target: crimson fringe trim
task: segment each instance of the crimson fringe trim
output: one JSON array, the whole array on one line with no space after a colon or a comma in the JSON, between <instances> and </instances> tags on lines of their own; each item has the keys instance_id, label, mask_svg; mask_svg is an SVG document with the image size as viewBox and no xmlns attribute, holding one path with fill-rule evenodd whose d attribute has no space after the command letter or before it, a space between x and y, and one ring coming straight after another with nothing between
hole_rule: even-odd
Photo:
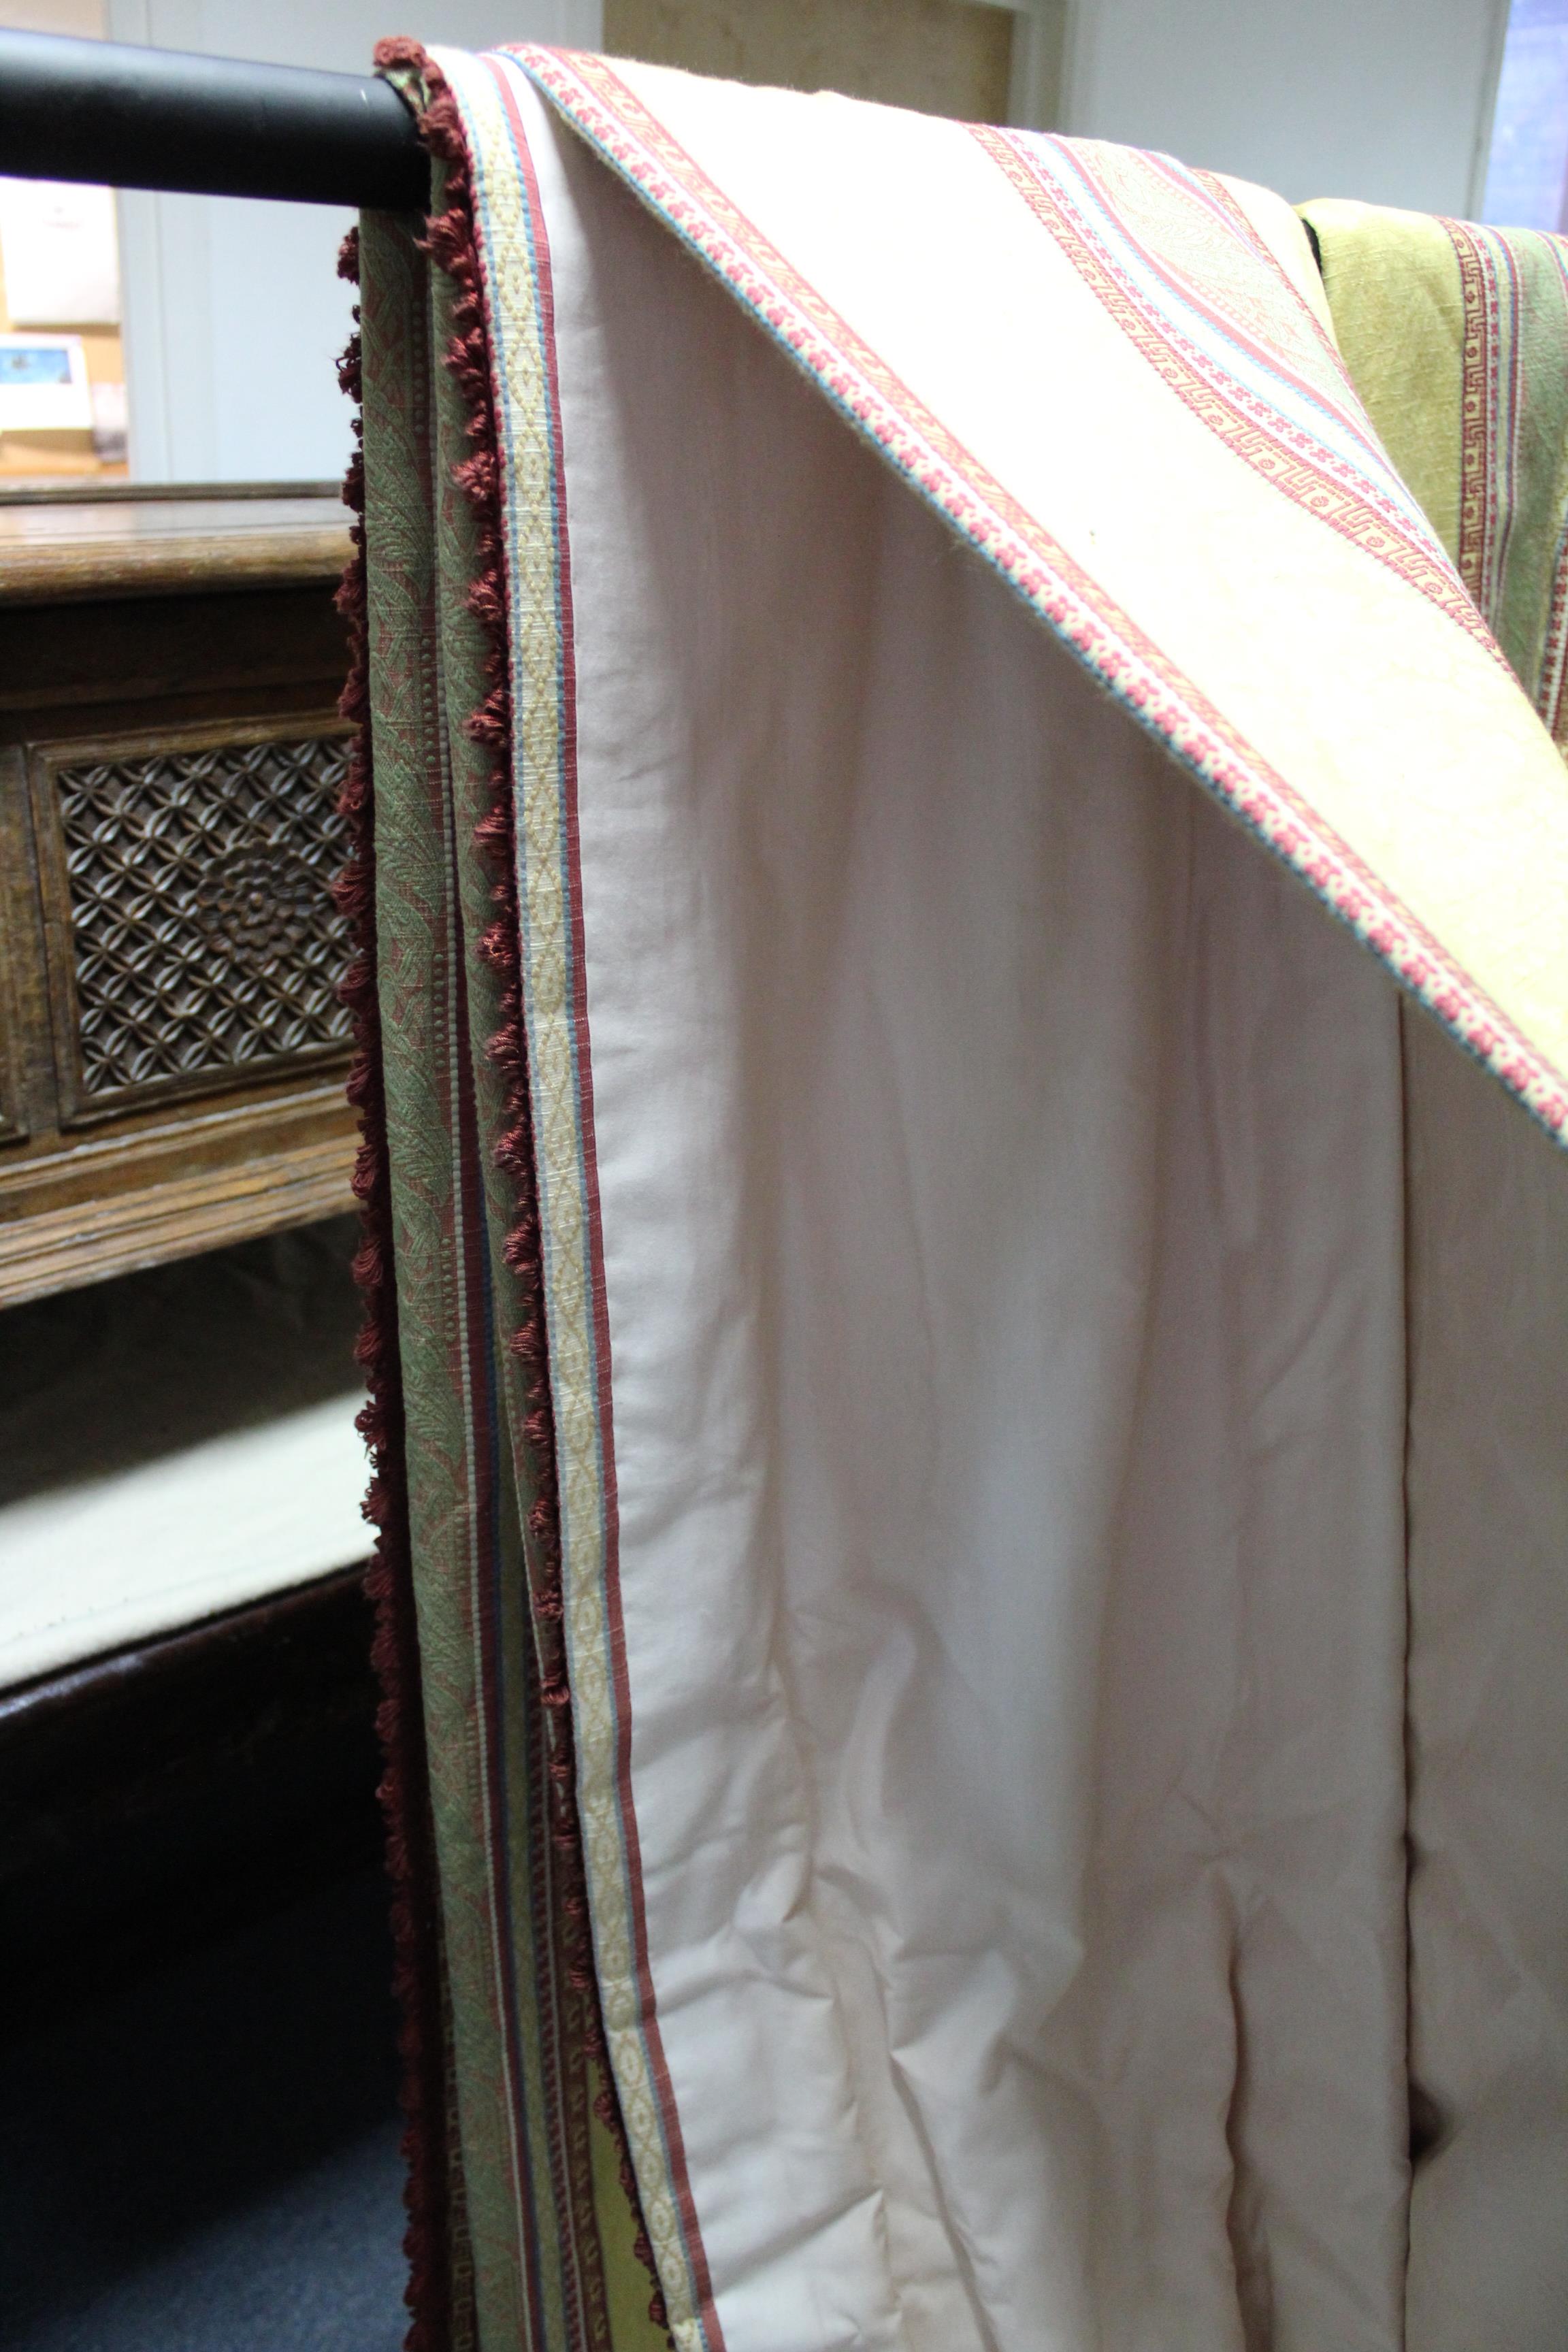
<instances>
[{"instance_id":1,"label":"crimson fringe trim","mask_svg":"<svg viewBox=\"0 0 1568 2352\"><path fill-rule=\"evenodd\" d=\"M355 1051L347 1087L362 1128L352 1186L360 1204L361 1239L353 1267L365 1307L355 1355L366 1372L368 1399L356 1422L371 1455L372 1477L363 1514L377 1531L364 1587L374 1611L373 1660L382 1694L376 1719L384 1766L379 1790L386 1838L405 2163L407 2352L449 2352L452 2333L451 2188L447 2164L445 2038L442 2021L438 1897L409 1543L405 1433L375 944L374 822L369 690L363 420L355 414L355 447L343 485L353 547L335 599L350 640L350 673L338 708L354 728L341 808L349 834L351 856L334 884L334 900L349 924L353 957L338 992L352 1014ZM358 406L362 399L361 341L357 327L339 367L340 383ZM339 275L358 284L358 228L343 239Z\"/></svg>"},{"instance_id":2,"label":"crimson fringe trim","mask_svg":"<svg viewBox=\"0 0 1568 2352\"><path fill-rule=\"evenodd\" d=\"M469 158L460 111L438 68L418 42L397 37L376 45L377 70L416 74L428 100L416 121L428 152L446 167L445 210L429 220L425 250L454 284L456 332L442 357L462 393L472 454L454 468L453 479L476 516L479 565L466 602L485 635L487 693L464 723L464 733L490 756L490 803L473 837L490 872L494 916L478 950L499 982L500 1024L487 1049L505 1082L506 1124L494 1155L513 1183L516 1203L502 1254L519 1286L522 1317L507 1345L522 1368L526 1435L537 1475L537 1492L528 1517L533 1617L547 1718L552 1843L558 1856L568 1986L583 2003L583 2055L598 2066L602 2084L594 2109L615 2142L622 2187L636 2223L635 2251L652 2282L649 2319L662 2329L668 2325L605 2042L589 1939L587 1891L579 1819L564 1624L557 1479L524 1013L516 879L510 689L501 506L501 461L496 425L484 292L473 218Z\"/></svg>"}]
</instances>

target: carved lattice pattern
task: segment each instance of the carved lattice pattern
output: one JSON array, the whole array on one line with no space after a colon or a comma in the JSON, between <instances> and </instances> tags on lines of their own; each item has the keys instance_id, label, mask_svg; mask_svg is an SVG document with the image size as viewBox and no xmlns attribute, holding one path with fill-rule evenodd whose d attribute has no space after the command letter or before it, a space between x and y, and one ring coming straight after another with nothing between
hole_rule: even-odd
<instances>
[{"instance_id":1,"label":"carved lattice pattern","mask_svg":"<svg viewBox=\"0 0 1568 2352\"><path fill-rule=\"evenodd\" d=\"M181 751L61 769L55 777L68 883L84 1092L92 1097L342 1049L349 1038L348 1018L334 992L347 959L346 933L329 890L346 851L337 804L348 757L345 740L334 738Z\"/></svg>"}]
</instances>

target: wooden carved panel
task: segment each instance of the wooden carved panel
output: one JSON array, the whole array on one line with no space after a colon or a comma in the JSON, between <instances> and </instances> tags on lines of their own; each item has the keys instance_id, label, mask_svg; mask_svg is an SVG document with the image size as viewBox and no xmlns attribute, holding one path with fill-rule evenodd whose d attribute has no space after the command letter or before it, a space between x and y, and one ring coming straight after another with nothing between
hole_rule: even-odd
<instances>
[{"instance_id":1,"label":"wooden carved panel","mask_svg":"<svg viewBox=\"0 0 1568 2352\"><path fill-rule=\"evenodd\" d=\"M25 772L19 756L9 747L0 746L0 1147L26 1133L24 1070L25 1007L22 997L26 949L33 943L27 934L35 922L30 825L27 817Z\"/></svg>"},{"instance_id":2,"label":"wooden carved panel","mask_svg":"<svg viewBox=\"0 0 1568 2352\"><path fill-rule=\"evenodd\" d=\"M348 1018L335 993L348 952L330 885L346 853L338 811L348 740L335 721L312 728L274 721L87 743L56 742L34 750L35 820L41 847L62 1123L70 1126L146 1102L210 1091L342 1057L349 1044Z\"/></svg>"},{"instance_id":3,"label":"wooden carved panel","mask_svg":"<svg viewBox=\"0 0 1568 2352\"><path fill-rule=\"evenodd\" d=\"M44 978L42 917L37 874L26 759L17 746L0 742L0 1164L12 1157L4 1147L22 1140L54 1118L55 1091L47 986Z\"/></svg>"}]
</instances>

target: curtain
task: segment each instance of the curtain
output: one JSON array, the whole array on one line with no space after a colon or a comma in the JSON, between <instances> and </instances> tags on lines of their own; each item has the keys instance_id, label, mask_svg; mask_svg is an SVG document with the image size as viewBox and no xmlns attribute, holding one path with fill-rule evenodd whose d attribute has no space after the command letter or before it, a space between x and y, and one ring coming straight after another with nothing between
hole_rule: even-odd
<instances>
[{"instance_id":1,"label":"curtain","mask_svg":"<svg viewBox=\"0 0 1568 2352\"><path fill-rule=\"evenodd\" d=\"M419 110L437 174L433 221L363 224L363 562L347 594L358 621L360 1013L390 1754L415 2131L415 2317L427 2342L747 2352L1062 2352L1549 2345L1562 2308L1563 1726L1560 1320L1568 993L1568 795L1555 749L1346 373L1303 226L1273 195L1149 155L531 48L468 56L391 43L382 57Z\"/></svg>"}]
</instances>

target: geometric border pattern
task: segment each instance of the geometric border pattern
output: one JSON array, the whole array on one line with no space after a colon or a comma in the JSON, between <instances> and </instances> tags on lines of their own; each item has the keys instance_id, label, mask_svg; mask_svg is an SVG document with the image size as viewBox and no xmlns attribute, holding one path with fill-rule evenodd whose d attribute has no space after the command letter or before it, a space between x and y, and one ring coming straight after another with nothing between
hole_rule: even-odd
<instances>
[{"instance_id":1,"label":"geometric border pattern","mask_svg":"<svg viewBox=\"0 0 1568 2352\"><path fill-rule=\"evenodd\" d=\"M863 437L980 553L1129 712L1320 898L1470 1053L1496 1075L1559 1143L1568 1129L1568 1081L1531 1045L1475 980L1313 807L1207 699L1038 520L1017 502L866 345L709 177L604 58L521 45L500 54L515 59L597 152L747 309Z\"/></svg>"}]
</instances>

